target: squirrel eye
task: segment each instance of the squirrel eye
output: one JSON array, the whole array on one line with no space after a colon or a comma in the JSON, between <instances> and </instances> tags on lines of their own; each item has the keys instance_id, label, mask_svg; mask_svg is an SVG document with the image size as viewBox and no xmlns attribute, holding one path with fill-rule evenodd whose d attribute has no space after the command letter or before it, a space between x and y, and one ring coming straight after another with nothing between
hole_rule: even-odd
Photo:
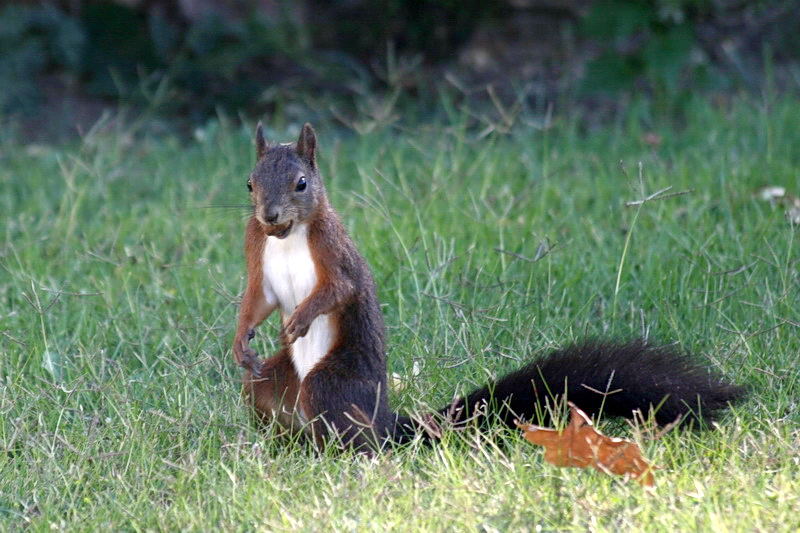
<instances>
[{"instance_id":1,"label":"squirrel eye","mask_svg":"<svg viewBox=\"0 0 800 533\"><path fill-rule=\"evenodd\" d=\"M248 191L252 192L253 188L252 187L252 182L249 178L247 181L247 187Z\"/></svg>"},{"instance_id":2,"label":"squirrel eye","mask_svg":"<svg viewBox=\"0 0 800 533\"><path fill-rule=\"evenodd\" d=\"M307 183L305 177L301 177L298 181L295 189L297 192L301 192L305 190L307 186Z\"/></svg>"}]
</instances>

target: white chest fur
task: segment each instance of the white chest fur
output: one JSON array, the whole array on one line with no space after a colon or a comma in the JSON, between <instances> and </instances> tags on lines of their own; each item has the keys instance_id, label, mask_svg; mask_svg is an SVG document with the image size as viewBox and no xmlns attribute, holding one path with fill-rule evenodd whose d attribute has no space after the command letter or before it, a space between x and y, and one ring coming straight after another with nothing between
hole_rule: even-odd
<instances>
[{"instance_id":1,"label":"white chest fur","mask_svg":"<svg viewBox=\"0 0 800 533\"><path fill-rule=\"evenodd\" d=\"M263 266L263 287L267 303L278 305L284 322L288 319L295 307L311 293L317 282L317 275L308 244L308 229L306 223L297 227L284 240L269 236L264 249ZM297 339L290 348L292 360L301 382L311 370L329 352L334 340L334 334L330 317L322 314L314 320L305 336Z\"/></svg>"}]
</instances>

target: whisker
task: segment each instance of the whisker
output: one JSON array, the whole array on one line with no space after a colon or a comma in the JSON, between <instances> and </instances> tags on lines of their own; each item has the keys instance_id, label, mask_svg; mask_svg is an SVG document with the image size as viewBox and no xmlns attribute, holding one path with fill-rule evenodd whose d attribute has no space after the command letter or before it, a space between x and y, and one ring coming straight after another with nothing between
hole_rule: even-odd
<instances>
[{"instance_id":1,"label":"whisker","mask_svg":"<svg viewBox=\"0 0 800 533\"><path fill-rule=\"evenodd\" d=\"M209 205L200 205L194 207L205 209L252 209L252 205L248 204L211 204Z\"/></svg>"}]
</instances>

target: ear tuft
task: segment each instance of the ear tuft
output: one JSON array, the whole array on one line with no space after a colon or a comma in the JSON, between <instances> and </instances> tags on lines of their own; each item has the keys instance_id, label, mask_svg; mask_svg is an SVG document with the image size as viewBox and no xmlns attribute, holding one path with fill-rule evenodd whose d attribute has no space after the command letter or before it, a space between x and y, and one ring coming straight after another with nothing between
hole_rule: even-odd
<instances>
[{"instance_id":1,"label":"ear tuft","mask_svg":"<svg viewBox=\"0 0 800 533\"><path fill-rule=\"evenodd\" d=\"M265 155L267 151L267 144L263 132L263 127L261 121L259 121L255 131L256 139L256 150L257 160L262 159Z\"/></svg>"},{"instance_id":2,"label":"ear tuft","mask_svg":"<svg viewBox=\"0 0 800 533\"><path fill-rule=\"evenodd\" d=\"M314 129L309 123L305 123L298 138L296 150L299 156L307 162L312 168L316 168L316 135Z\"/></svg>"}]
</instances>

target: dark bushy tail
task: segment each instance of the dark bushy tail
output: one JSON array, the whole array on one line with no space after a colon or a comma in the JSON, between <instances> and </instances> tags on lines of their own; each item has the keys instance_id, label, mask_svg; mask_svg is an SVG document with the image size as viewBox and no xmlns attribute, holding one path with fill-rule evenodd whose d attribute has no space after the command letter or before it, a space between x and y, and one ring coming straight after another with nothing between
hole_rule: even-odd
<instances>
[{"instance_id":1,"label":"dark bushy tail","mask_svg":"<svg viewBox=\"0 0 800 533\"><path fill-rule=\"evenodd\" d=\"M439 411L458 423L470 419L486 403L488 415L498 417L510 427L516 418L537 422L537 413L546 413L545 402L566 393L568 399L591 416L602 412L603 416L631 417L636 409L646 416L653 410L656 421L663 426L683 416L708 423L729 404L744 397L746 389L726 382L673 347L654 347L638 339L624 344L598 341L588 341L558 350L476 390Z\"/></svg>"},{"instance_id":2,"label":"dark bushy tail","mask_svg":"<svg viewBox=\"0 0 800 533\"><path fill-rule=\"evenodd\" d=\"M744 397L746 392L744 388L727 382L674 347L650 345L640 339L626 343L588 341L557 350L455 401L438 412L441 417L457 426L477 422L480 426L497 418L512 428L516 419L546 423L540 416L548 416L546 405L564 396L592 417L602 412L603 417L632 417L635 410L647 418L652 412L658 425L666 425L682 417L706 423L713 421L720 411ZM392 440L397 443L407 442L416 434L435 436L416 418L398 416ZM433 417L425 423L430 428Z\"/></svg>"}]
</instances>

